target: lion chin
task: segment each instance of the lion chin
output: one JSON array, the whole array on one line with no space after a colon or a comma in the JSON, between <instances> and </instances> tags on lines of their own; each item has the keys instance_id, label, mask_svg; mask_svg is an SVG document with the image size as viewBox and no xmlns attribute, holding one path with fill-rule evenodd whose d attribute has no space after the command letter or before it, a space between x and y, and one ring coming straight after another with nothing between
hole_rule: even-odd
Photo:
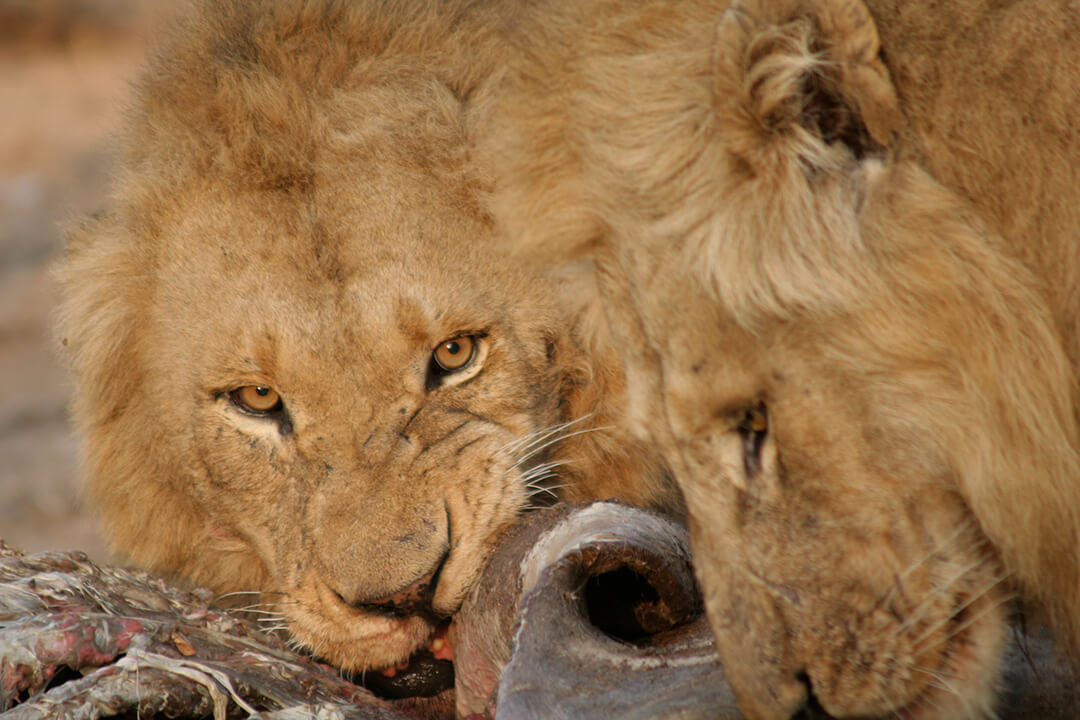
<instances>
[{"instance_id":1,"label":"lion chin","mask_svg":"<svg viewBox=\"0 0 1080 720\"><path fill-rule=\"evenodd\" d=\"M497 221L524 253L594 277L596 314L609 319L611 344L625 360L634 432L659 449L686 496L695 565L725 671L747 717L787 719L808 708L836 717L993 718L1004 639L1017 612L1037 613L1050 623L1063 647L1080 648L1080 473L1077 391L1080 360L1080 177L1080 137L1063 118L1080 116L1078 15L1060 3L942 3L878 0L705 0L638 3L590 0L539 5L518 23L520 48L491 113L493 128L481 154L498 172L493 204Z\"/></svg>"},{"instance_id":2,"label":"lion chin","mask_svg":"<svg viewBox=\"0 0 1080 720\"><path fill-rule=\"evenodd\" d=\"M113 207L72 230L62 268L61 332L76 382L75 420L82 436L86 487L115 551L138 565L216 590L317 656L399 694L442 697L452 678L452 619L504 528L532 508L563 499L607 498L678 511L682 499L655 451L625 430L624 370L615 353L591 348L590 323L563 281L513 257L484 205L491 179L471 160L474 107L484 105L508 49L499 34L501 3L308 0L206 0L179 24L141 77L129 115Z\"/></svg>"}]
</instances>

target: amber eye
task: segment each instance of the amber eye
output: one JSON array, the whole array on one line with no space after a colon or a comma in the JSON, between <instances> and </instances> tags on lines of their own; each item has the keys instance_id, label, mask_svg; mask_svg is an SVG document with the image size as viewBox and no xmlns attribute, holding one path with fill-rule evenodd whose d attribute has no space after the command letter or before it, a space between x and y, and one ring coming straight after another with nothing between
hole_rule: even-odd
<instances>
[{"instance_id":1,"label":"amber eye","mask_svg":"<svg viewBox=\"0 0 1080 720\"><path fill-rule=\"evenodd\" d=\"M433 357L437 365L445 372L454 372L465 368L473 358L475 347L475 342L472 336L461 336L441 343L433 352Z\"/></svg>"},{"instance_id":2,"label":"amber eye","mask_svg":"<svg viewBox=\"0 0 1080 720\"><path fill-rule=\"evenodd\" d=\"M281 408L282 402L279 394L271 388L264 386L243 386L233 391L230 395L232 399L241 409L254 414L268 414Z\"/></svg>"}]
</instances>

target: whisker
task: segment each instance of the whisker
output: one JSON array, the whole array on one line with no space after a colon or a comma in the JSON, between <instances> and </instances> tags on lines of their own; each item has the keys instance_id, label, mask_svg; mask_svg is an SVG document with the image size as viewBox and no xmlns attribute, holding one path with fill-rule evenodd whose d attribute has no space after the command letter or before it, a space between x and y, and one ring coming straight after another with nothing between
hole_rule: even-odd
<instances>
[{"instance_id":1,"label":"whisker","mask_svg":"<svg viewBox=\"0 0 1080 720\"><path fill-rule=\"evenodd\" d=\"M572 464L572 462L567 460L558 462L546 463L531 468L521 473L521 477L527 484L542 479L553 477L557 475L556 470L560 467Z\"/></svg>"},{"instance_id":2,"label":"whisker","mask_svg":"<svg viewBox=\"0 0 1080 720\"><path fill-rule=\"evenodd\" d=\"M261 591L249 590L242 590L238 591L233 591L216 596L216 599L220 599L243 595L260 595L263 593Z\"/></svg>"},{"instance_id":3,"label":"whisker","mask_svg":"<svg viewBox=\"0 0 1080 720\"><path fill-rule=\"evenodd\" d=\"M550 495L553 497L558 497L558 493L556 491L560 489L573 486L571 482L561 484L546 486L527 485L526 487L534 491L531 495L544 494Z\"/></svg>"},{"instance_id":4,"label":"whisker","mask_svg":"<svg viewBox=\"0 0 1080 720\"><path fill-rule=\"evenodd\" d=\"M286 595L286 593L282 591L256 590L243 590L239 591L234 591L215 596L215 600L220 600L226 598L243 595Z\"/></svg>"},{"instance_id":5,"label":"whisker","mask_svg":"<svg viewBox=\"0 0 1080 720\"><path fill-rule=\"evenodd\" d=\"M911 564L902 572L896 577L896 581L893 586L881 599L877 605L879 607L889 602L896 591L902 587L904 580L908 577L916 570L945 548L950 545L964 532L969 529L968 523L961 523L949 537L945 538L938 542L926 553L920 558Z\"/></svg>"},{"instance_id":6,"label":"whisker","mask_svg":"<svg viewBox=\"0 0 1080 720\"><path fill-rule=\"evenodd\" d=\"M525 487L535 489L542 489L546 487L552 487L551 481L556 480L565 480L566 478L562 477L557 473L550 469L544 472L529 472L523 474L520 480Z\"/></svg>"},{"instance_id":7,"label":"whisker","mask_svg":"<svg viewBox=\"0 0 1080 720\"><path fill-rule=\"evenodd\" d=\"M931 677L927 684L930 687L935 688L951 694L955 696L960 697L958 690L948 682L942 672L915 666L912 671ZM927 697L923 697L921 701L941 711L941 704ZM940 715L940 712L936 714Z\"/></svg>"},{"instance_id":8,"label":"whisker","mask_svg":"<svg viewBox=\"0 0 1080 720\"><path fill-rule=\"evenodd\" d=\"M916 654L921 652L925 649L925 645L935 632L954 618L981 597L990 591L997 583L991 583L989 586L958 608L947 618L912 641L912 649ZM1007 604L1014 599L1014 595L1006 594L995 602L968 618L949 630L946 639L951 639L959 635L965 630L1002 606Z\"/></svg>"},{"instance_id":9,"label":"whisker","mask_svg":"<svg viewBox=\"0 0 1080 720\"><path fill-rule=\"evenodd\" d=\"M523 447L529 447L533 444L548 438L564 429L569 423L564 423L529 433L519 438L515 439L496 449L496 453L506 453L511 454L519 449Z\"/></svg>"},{"instance_id":10,"label":"whisker","mask_svg":"<svg viewBox=\"0 0 1080 720\"><path fill-rule=\"evenodd\" d=\"M948 681L958 679L955 677L951 677L946 673L939 670L931 670L926 668L916 667L912 670L931 677L930 684L934 687L944 690L962 699L961 694L956 687Z\"/></svg>"},{"instance_id":11,"label":"whisker","mask_svg":"<svg viewBox=\"0 0 1080 720\"><path fill-rule=\"evenodd\" d=\"M279 632L288 632L288 627L283 625L274 626L261 628L260 627L260 631L267 634Z\"/></svg>"},{"instance_id":12,"label":"whisker","mask_svg":"<svg viewBox=\"0 0 1080 720\"><path fill-rule=\"evenodd\" d=\"M260 607L270 607L267 605L265 606L252 606L237 608L231 608L232 611L248 613L253 614L274 615L280 616L283 613L277 611L258 609Z\"/></svg>"},{"instance_id":13,"label":"whisker","mask_svg":"<svg viewBox=\"0 0 1080 720\"><path fill-rule=\"evenodd\" d=\"M526 480L535 474L547 473L560 467L565 465L574 464L574 460L564 459L557 461L551 461L532 466L522 473Z\"/></svg>"},{"instance_id":14,"label":"whisker","mask_svg":"<svg viewBox=\"0 0 1080 720\"><path fill-rule=\"evenodd\" d=\"M582 429L553 438L534 448L520 458L515 462L515 466L521 465L524 461L551 446L572 437L579 436L588 433L612 430L616 426L598 426L598 427Z\"/></svg>"},{"instance_id":15,"label":"whisker","mask_svg":"<svg viewBox=\"0 0 1080 720\"><path fill-rule=\"evenodd\" d=\"M931 679L927 684L949 693L959 700L963 707L963 717L970 718L996 718L997 716L987 700L979 700L961 692L949 682L949 676L942 672L929 670L925 668L914 667L913 671L928 675ZM940 710L940 704L931 702L928 697L923 700Z\"/></svg>"},{"instance_id":16,"label":"whisker","mask_svg":"<svg viewBox=\"0 0 1080 720\"><path fill-rule=\"evenodd\" d=\"M972 570L985 562L983 558L977 558L958 570L942 584L937 588L938 592L929 594L913 608L908 618L898 626L897 632L903 632L909 629L911 625L923 619L925 613L939 597L970 574Z\"/></svg>"},{"instance_id":17,"label":"whisker","mask_svg":"<svg viewBox=\"0 0 1080 720\"><path fill-rule=\"evenodd\" d=\"M535 442L540 442L581 422L591 417L591 413L587 413L581 417L573 420L530 433L507 444L497 450L496 452L501 452L531 447Z\"/></svg>"},{"instance_id":18,"label":"whisker","mask_svg":"<svg viewBox=\"0 0 1080 720\"><path fill-rule=\"evenodd\" d=\"M879 688L875 692L878 699L882 706L890 708L888 712L891 717L901 718L902 704L898 703L894 700L890 698Z\"/></svg>"}]
</instances>

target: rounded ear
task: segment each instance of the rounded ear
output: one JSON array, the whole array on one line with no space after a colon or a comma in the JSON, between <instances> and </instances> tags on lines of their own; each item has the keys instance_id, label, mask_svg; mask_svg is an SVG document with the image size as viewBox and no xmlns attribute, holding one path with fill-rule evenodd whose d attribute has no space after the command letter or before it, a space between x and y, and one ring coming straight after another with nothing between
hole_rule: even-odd
<instances>
[{"instance_id":1,"label":"rounded ear","mask_svg":"<svg viewBox=\"0 0 1080 720\"><path fill-rule=\"evenodd\" d=\"M711 179L714 194L725 201L713 206L712 217L700 232L688 226L683 252L689 264L705 274L705 281L738 324L753 329L766 319L833 311L857 301L867 290L866 253L859 222L872 186L899 164L894 147L905 124L891 79L882 58L876 23L861 0L736 0L720 19L712 50L711 107L718 127Z\"/></svg>"},{"instance_id":2,"label":"rounded ear","mask_svg":"<svg viewBox=\"0 0 1080 720\"><path fill-rule=\"evenodd\" d=\"M872 16L862 0L735 0L719 24L715 53L714 98L730 151L753 168L763 164L796 160L807 169L836 166L836 150L843 149L857 160L884 153L902 125L895 89L881 57L880 39Z\"/></svg>"}]
</instances>

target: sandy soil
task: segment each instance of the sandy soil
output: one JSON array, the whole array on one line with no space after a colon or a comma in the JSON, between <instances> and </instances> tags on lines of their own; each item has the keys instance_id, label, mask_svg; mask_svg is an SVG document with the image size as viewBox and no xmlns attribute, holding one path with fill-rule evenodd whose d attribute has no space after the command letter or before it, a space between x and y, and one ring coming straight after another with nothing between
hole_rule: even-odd
<instances>
[{"instance_id":1,"label":"sandy soil","mask_svg":"<svg viewBox=\"0 0 1080 720\"><path fill-rule=\"evenodd\" d=\"M51 265L62 250L64 223L105 206L116 138L130 86L149 47L177 3L165 0L0 0L0 539L29 551L79 548L102 560L108 558L93 517L86 511L77 491L77 446L65 415L71 386L52 336L51 324L58 292L50 276Z\"/></svg>"}]
</instances>

